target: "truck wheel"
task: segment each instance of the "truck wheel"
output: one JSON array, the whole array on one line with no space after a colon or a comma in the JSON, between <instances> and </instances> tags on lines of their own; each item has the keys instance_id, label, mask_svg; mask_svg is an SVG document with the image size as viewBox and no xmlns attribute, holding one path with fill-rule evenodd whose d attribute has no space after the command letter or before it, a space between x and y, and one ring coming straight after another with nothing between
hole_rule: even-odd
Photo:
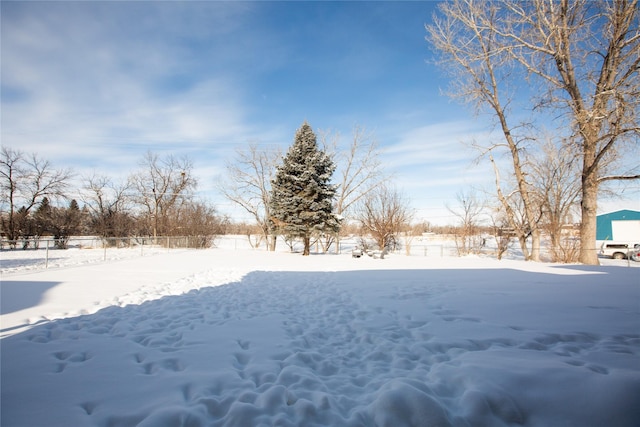
<instances>
[{"instance_id":1,"label":"truck wheel","mask_svg":"<svg viewBox=\"0 0 640 427\"><path fill-rule=\"evenodd\" d=\"M624 254L619 252L614 252L612 256L613 259L622 260L620 259L625 259L625 255Z\"/></svg>"}]
</instances>

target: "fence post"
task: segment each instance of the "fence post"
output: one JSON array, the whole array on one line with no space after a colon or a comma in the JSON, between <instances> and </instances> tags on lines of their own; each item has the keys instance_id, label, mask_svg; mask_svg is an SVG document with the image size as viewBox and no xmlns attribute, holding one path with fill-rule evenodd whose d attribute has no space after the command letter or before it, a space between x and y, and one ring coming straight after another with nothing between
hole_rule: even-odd
<instances>
[{"instance_id":1,"label":"fence post","mask_svg":"<svg viewBox=\"0 0 640 427\"><path fill-rule=\"evenodd\" d=\"M47 239L46 242L46 251L45 264L45 268L48 268L49 249L49 239Z\"/></svg>"},{"instance_id":2,"label":"fence post","mask_svg":"<svg viewBox=\"0 0 640 427\"><path fill-rule=\"evenodd\" d=\"M108 238L104 240L103 247L103 261L106 261L107 254Z\"/></svg>"}]
</instances>

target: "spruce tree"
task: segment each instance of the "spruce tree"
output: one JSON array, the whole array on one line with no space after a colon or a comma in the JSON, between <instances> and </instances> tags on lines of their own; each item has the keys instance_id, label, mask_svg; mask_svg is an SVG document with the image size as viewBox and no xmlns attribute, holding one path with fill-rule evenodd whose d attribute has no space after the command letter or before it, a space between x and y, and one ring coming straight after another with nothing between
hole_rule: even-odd
<instances>
[{"instance_id":1,"label":"spruce tree","mask_svg":"<svg viewBox=\"0 0 640 427\"><path fill-rule=\"evenodd\" d=\"M283 164L278 167L275 178L272 182L270 209L271 213L271 220L279 231L289 237L297 237L302 239L304 244L303 255L310 255L310 236L339 231L340 223L332 211L333 200L336 192L336 186L330 183L335 166L331 158L317 146L316 136L306 120L296 132L294 141L283 160Z\"/></svg>"},{"instance_id":2,"label":"spruce tree","mask_svg":"<svg viewBox=\"0 0 640 427\"><path fill-rule=\"evenodd\" d=\"M33 216L36 234L39 236L42 236L51 231L52 223L53 209L48 198L44 197L35 212Z\"/></svg>"}]
</instances>

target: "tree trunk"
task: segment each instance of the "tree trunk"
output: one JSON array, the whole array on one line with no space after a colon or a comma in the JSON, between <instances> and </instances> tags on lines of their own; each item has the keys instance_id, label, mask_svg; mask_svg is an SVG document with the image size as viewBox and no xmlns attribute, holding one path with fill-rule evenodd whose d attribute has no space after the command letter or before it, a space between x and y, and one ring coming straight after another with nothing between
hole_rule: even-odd
<instances>
[{"instance_id":1,"label":"tree trunk","mask_svg":"<svg viewBox=\"0 0 640 427\"><path fill-rule=\"evenodd\" d=\"M540 252L541 234L540 230L536 228L536 229L532 230L531 236L532 238L531 260L537 262L541 261L540 260Z\"/></svg>"},{"instance_id":2,"label":"tree trunk","mask_svg":"<svg viewBox=\"0 0 640 427\"><path fill-rule=\"evenodd\" d=\"M306 235L303 238L304 245L303 256L307 256L310 255L310 236Z\"/></svg>"},{"instance_id":3,"label":"tree trunk","mask_svg":"<svg viewBox=\"0 0 640 427\"><path fill-rule=\"evenodd\" d=\"M582 193L581 210L582 218L580 228L580 252L579 261L584 264L595 265L599 264L596 247L595 248L596 234L597 198L598 190L598 182L595 177L595 174L583 174L582 185Z\"/></svg>"},{"instance_id":4,"label":"tree trunk","mask_svg":"<svg viewBox=\"0 0 640 427\"><path fill-rule=\"evenodd\" d=\"M550 239L552 262L556 262L561 261L560 253L562 253L561 242L561 228L557 224L553 224L551 228L550 235Z\"/></svg>"},{"instance_id":5,"label":"tree trunk","mask_svg":"<svg viewBox=\"0 0 640 427\"><path fill-rule=\"evenodd\" d=\"M522 234L523 233L518 233L517 237L523 254L524 260L526 261L530 260L530 253L528 248L526 238L527 240L526 235Z\"/></svg>"}]
</instances>

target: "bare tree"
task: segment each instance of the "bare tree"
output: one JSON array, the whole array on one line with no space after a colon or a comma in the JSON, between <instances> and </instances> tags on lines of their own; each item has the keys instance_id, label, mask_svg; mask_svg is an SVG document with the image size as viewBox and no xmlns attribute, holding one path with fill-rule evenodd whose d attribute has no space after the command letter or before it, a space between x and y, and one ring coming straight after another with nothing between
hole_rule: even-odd
<instances>
[{"instance_id":1,"label":"bare tree","mask_svg":"<svg viewBox=\"0 0 640 427\"><path fill-rule=\"evenodd\" d=\"M2 148L0 162L0 170L2 198L2 230L10 241L15 241L17 238L17 224L18 220L17 213L17 203L21 193L19 187L27 175L23 164L23 153L3 146Z\"/></svg>"},{"instance_id":2,"label":"bare tree","mask_svg":"<svg viewBox=\"0 0 640 427\"><path fill-rule=\"evenodd\" d=\"M246 211L254 218L270 251L275 250L276 242L276 236L272 229L272 224L270 220L269 204L271 192L271 182L275 175L276 167L283 153L278 149L264 149L255 144L251 144L245 149L237 150L235 162L227 164L228 179L220 185L220 190L227 199L236 204Z\"/></svg>"},{"instance_id":3,"label":"bare tree","mask_svg":"<svg viewBox=\"0 0 640 427\"><path fill-rule=\"evenodd\" d=\"M188 246L196 248L206 248L212 246L216 237L224 233L228 222L228 218L219 215L214 207L201 201L189 201L182 205L176 218L180 226L173 231L177 235L189 237Z\"/></svg>"},{"instance_id":4,"label":"bare tree","mask_svg":"<svg viewBox=\"0 0 640 427\"><path fill-rule=\"evenodd\" d=\"M132 202L130 192L131 184L128 180L122 183L114 183L109 177L105 176L94 175L89 177L84 178L84 192L82 200L89 210L91 217L91 228L102 237L125 237L130 235L133 231L133 221L131 207Z\"/></svg>"},{"instance_id":5,"label":"bare tree","mask_svg":"<svg viewBox=\"0 0 640 427\"><path fill-rule=\"evenodd\" d=\"M539 260L540 236L536 219L536 208L531 198L531 190L525 174L522 156L528 137L523 131L528 127L521 123L512 124L509 115L509 107L513 100L515 94L506 89L512 75L508 52L500 44L501 38L497 22L504 18L500 12L497 4L493 2L474 2L470 0L457 0L439 5L442 16L434 16L434 24L427 27L428 38L437 50L442 53L441 65L451 73L454 83L451 95L473 103L478 110L483 107L487 107L493 112L503 136L503 141L487 147L480 147L484 154L489 154L493 151L505 148L510 154L512 170L520 200L524 209L524 219L528 224L526 228L532 239L531 254L524 259ZM501 188L497 187L498 196L507 213L511 213L507 198L501 195ZM527 239L520 239L523 243Z\"/></svg>"},{"instance_id":6,"label":"bare tree","mask_svg":"<svg viewBox=\"0 0 640 427\"><path fill-rule=\"evenodd\" d=\"M196 180L192 175L193 164L188 157L177 158L171 155L161 159L151 152L147 152L140 164L141 170L131 177L131 183L136 192L137 202L144 207L147 219L151 227L152 234L155 238L160 234L170 232L171 227L175 225L171 223L171 215L175 213L180 204L191 196L190 192L197 186Z\"/></svg>"},{"instance_id":7,"label":"bare tree","mask_svg":"<svg viewBox=\"0 0 640 427\"><path fill-rule=\"evenodd\" d=\"M344 148L340 146L340 137L338 133L332 134L327 132L320 136L325 151L333 153L333 157L336 164L336 176L338 176L338 186L335 205L335 213L342 218L344 222L348 223L355 205L377 187L390 178L384 170L379 157L379 146L373 134L360 126L354 126L350 144ZM329 245L325 242L327 249Z\"/></svg>"},{"instance_id":8,"label":"bare tree","mask_svg":"<svg viewBox=\"0 0 640 427\"><path fill-rule=\"evenodd\" d=\"M581 161L581 196L580 261L587 264L597 264L597 254L594 250L598 193L600 185L605 181L640 179L638 163L622 173L602 166L636 144L640 128L638 110L640 95L640 33L638 0L616 0L596 2L588 0L535 0L524 2L513 0L478 2L471 0L453 0L440 5L441 14L428 29L429 38L443 55L446 62L457 70L458 94L478 100L494 109L512 154L517 153L509 140L513 129L503 125L503 117L496 105L493 88L510 86L519 89L526 89L517 79L527 84L540 83L529 106L537 112L547 108L555 109L560 134L566 134L563 129L572 130L567 141L575 145Z\"/></svg>"},{"instance_id":9,"label":"bare tree","mask_svg":"<svg viewBox=\"0 0 640 427\"><path fill-rule=\"evenodd\" d=\"M227 233L230 234L245 235L251 248L260 248L265 238L263 231L257 224L253 223L248 223L244 222L236 223L230 221L226 228Z\"/></svg>"},{"instance_id":10,"label":"bare tree","mask_svg":"<svg viewBox=\"0 0 640 427\"><path fill-rule=\"evenodd\" d=\"M39 158L36 154L26 155L20 151L3 146L0 155L0 181L2 214L2 230L10 241L16 240L19 236L20 232L17 219L17 211L21 210L20 216L26 218L34 207L44 198L64 198L69 182L73 175L69 169L54 169L49 161Z\"/></svg>"},{"instance_id":11,"label":"bare tree","mask_svg":"<svg viewBox=\"0 0 640 427\"><path fill-rule=\"evenodd\" d=\"M594 248L596 231L597 200L600 183L612 180L640 179L638 163L634 166L635 172L620 174L603 169L604 163L619 155L627 142L635 145L640 131L639 105L640 91L640 14L637 0L622 0L595 2L587 0L561 0L553 3L538 0L530 7L518 2L508 2L509 11L514 18L507 34L510 42L523 48L512 51L512 55L529 73L542 79L547 88L538 105L549 106L566 114L574 132L571 141L577 145L582 162L581 197L581 242L580 261L589 264L597 264L597 254Z\"/></svg>"},{"instance_id":12,"label":"bare tree","mask_svg":"<svg viewBox=\"0 0 640 427\"><path fill-rule=\"evenodd\" d=\"M407 223L401 230L402 243L404 247L405 253L409 257L411 254L414 238L421 236L426 227L422 224L414 225Z\"/></svg>"},{"instance_id":13,"label":"bare tree","mask_svg":"<svg viewBox=\"0 0 640 427\"><path fill-rule=\"evenodd\" d=\"M532 184L536 190L543 209L543 226L550 236L552 261L574 262L578 259L571 259L577 247L572 236L565 236L565 230L570 221L571 214L578 205L578 200L580 193L580 174L579 159L573 152L566 149L571 146L564 144L558 145L549 140L542 147L541 153L537 157L537 161L532 162L531 175Z\"/></svg>"},{"instance_id":14,"label":"bare tree","mask_svg":"<svg viewBox=\"0 0 640 427\"><path fill-rule=\"evenodd\" d=\"M495 175L495 183L497 195L503 215L503 219L507 221L509 226L518 240L522 252L525 260L539 260L540 250L540 230L539 225L542 218L542 206L537 193L528 183L527 186L527 202L525 203L521 192L507 185L504 191L499 170L492 155L490 153L489 158L493 166ZM531 251L527 245L528 239L535 236Z\"/></svg>"},{"instance_id":15,"label":"bare tree","mask_svg":"<svg viewBox=\"0 0 640 427\"><path fill-rule=\"evenodd\" d=\"M348 147L343 148L339 146L339 134L325 134L321 138L326 151L335 153L333 157L336 164L337 174L339 178L335 212L339 215L345 216L351 208L381 183L390 178L384 171L379 156L379 146L373 134L362 127L354 126L352 133L351 141Z\"/></svg>"},{"instance_id":16,"label":"bare tree","mask_svg":"<svg viewBox=\"0 0 640 427\"><path fill-rule=\"evenodd\" d=\"M366 232L374 239L380 250L393 249L398 241L399 233L411 222L412 214L409 205L401 193L396 189L385 184L380 184L359 201L357 209L357 217Z\"/></svg>"},{"instance_id":17,"label":"bare tree","mask_svg":"<svg viewBox=\"0 0 640 427\"><path fill-rule=\"evenodd\" d=\"M473 191L459 192L457 195L458 206L454 207L447 206L448 210L458 218L460 222L456 235L456 244L459 255L467 255L471 253L479 253L483 245L483 240L479 235L479 229L481 217L484 213L485 206L483 202L477 198Z\"/></svg>"},{"instance_id":18,"label":"bare tree","mask_svg":"<svg viewBox=\"0 0 640 427\"><path fill-rule=\"evenodd\" d=\"M493 231L493 235L496 241L496 256L498 260L501 260L504 255L510 247L512 234L511 221L509 221L502 205L493 208L490 216L491 224Z\"/></svg>"}]
</instances>

